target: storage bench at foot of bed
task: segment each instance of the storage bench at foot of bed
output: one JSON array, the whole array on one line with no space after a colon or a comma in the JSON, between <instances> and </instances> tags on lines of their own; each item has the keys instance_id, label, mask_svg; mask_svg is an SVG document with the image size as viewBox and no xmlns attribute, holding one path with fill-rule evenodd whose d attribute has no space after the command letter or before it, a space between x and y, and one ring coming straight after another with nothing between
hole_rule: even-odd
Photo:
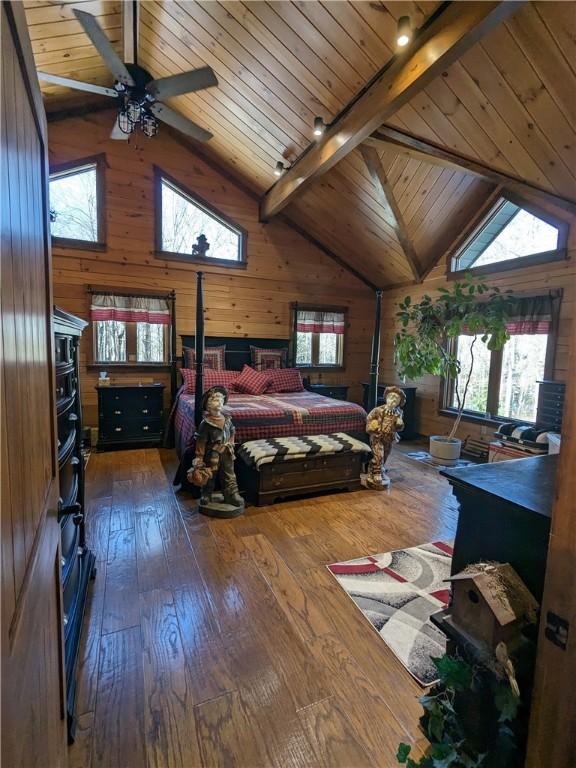
<instances>
[{"instance_id":1,"label":"storage bench at foot of bed","mask_svg":"<svg viewBox=\"0 0 576 768\"><path fill-rule=\"evenodd\" d=\"M259 464L248 460L246 447L264 442L246 443L240 450L240 458L236 463L240 489L249 501L257 505L271 504L280 499L335 490L357 490L361 488L360 477L363 463L369 450L366 446L344 435L338 436L317 436L313 438L302 438L306 441L322 440L332 437L351 441L353 450L331 453L311 453L306 456L291 456L281 452L277 456ZM299 441L299 438L286 438L274 442L287 444L289 440ZM261 445L255 450L262 451Z\"/></svg>"}]
</instances>

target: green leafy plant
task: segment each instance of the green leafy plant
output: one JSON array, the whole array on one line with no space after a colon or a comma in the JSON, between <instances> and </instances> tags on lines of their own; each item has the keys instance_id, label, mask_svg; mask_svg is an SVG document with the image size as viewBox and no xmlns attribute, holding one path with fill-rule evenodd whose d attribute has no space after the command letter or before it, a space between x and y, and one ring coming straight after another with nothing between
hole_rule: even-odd
<instances>
[{"instance_id":1,"label":"green leafy plant","mask_svg":"<svg viewBox=\"0 0 576 768\"><path fill-rule=\"evenodd\" d=\"M474 345L479 337L490 351L501 349L509 338L505 323L514 310L514 301L509 290L504 292L497 287L490 287L467 272L464 281L453 283L451 288L439 288L437 296L424 295L419 302L413 304L410 295L399 303L396 315L400 324L400 329L395 336L395 360L400 376L412 380L428 374L453 379L458 407L457 416L448 438L453 438L460 423L474 366ZM450 350L449 341L464 333L474 336L470 348L471 362L462 394L459 387L459 377L462 367L457 355Z\"/></svg>"},{"instance_id":2,"label":"green leafy plant","mask_svg":"<svg viewBox=\"0 0 576 768\"><path fill-rule=\"evenodd\" d=\"M513 727L520 701L511 689L507 680L500 680L482 666L473 667L461 658L446 655L432 660L437 669L440 682L426 695L419 698L425 713L421 720L423 728L430 742L428 753L416 760L411 757L412 747L404 743L398 745L397 762L410 768L509 768L515 764L516 743Z\"/></svg>"}]
</instances>

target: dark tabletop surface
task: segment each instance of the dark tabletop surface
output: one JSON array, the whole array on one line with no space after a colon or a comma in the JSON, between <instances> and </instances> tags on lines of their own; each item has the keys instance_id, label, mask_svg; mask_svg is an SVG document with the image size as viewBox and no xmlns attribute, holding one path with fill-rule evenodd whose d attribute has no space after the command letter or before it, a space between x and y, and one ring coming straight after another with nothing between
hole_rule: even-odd
<instances>
[{"instance_id":1,"label":"dark tabletop surface","mask_svg":"<svg viewBox=\"0 0 576 768\"><path fill-rule=\"evenodd\" d=\"M558 455L547 455L443 470L439 473L447 478L450 482L483 492L531 511L551 517L554 497L556 471L558 463Z\"/></svg>"}]
</instances>

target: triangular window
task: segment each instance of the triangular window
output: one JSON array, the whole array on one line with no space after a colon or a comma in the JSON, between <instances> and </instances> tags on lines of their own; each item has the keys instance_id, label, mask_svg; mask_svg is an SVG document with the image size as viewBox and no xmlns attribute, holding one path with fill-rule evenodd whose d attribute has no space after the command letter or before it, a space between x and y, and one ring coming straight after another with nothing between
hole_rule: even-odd
<instances>
[{"instance_id":1,"label":"triangular window","mask_svg":"<svg viewBox=\"0 0 576 768\"><path fill-rule=\"evenodd\" d=\"M531 257L555 256L559 250L565 246L566 227L563 223L546 214L539 215L532 210L528 210L506 198L500 198L497 203L452 259L452 271L471 270L482 268L482 272L489 272L493 265L514 261L514 267L523 265L517 261ZM527 266L535 260L533 258L525 262Z\"/></svg>"},{"instance_id":2,"label":"triangular window","mask_svg":"<svg viewBox=\"0 0 576 768\"><path fill-rule=\"evenodd\" d=\"M244 229L191 192L183 188L167 175L156 168L157 202L156 206L157 228L157 250L161 252L163 257L184 260L238 265L245 263L246 241L246 233Z\"/></svg>"}]
</instances>

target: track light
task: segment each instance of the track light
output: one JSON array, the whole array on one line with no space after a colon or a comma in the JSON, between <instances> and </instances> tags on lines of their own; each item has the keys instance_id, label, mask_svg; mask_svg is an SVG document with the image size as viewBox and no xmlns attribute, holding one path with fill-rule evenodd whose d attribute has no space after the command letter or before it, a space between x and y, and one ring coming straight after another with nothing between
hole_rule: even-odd
<instances>
[{"instance_id":1,"label":"track light","mask_svg":"<svg viewBox=\"0 0 576 768\"><path fill-rule=\"evenodd\" d=\"M314 118L314 136L321 136L324 132L326 127L322 117L318 116Z\"/></svg>"},{"instance_id":2,"label":"track light","mask_svg":"<svg viewBox=\"0 0 576 768\"><path fill-rule=\"evenodd\" d=\"M281 160L276 163L274 173L277 177L281 176L285 169L285 167Z\"/></svg>"},{"instance_id":3,"label":"track light","mask_svg":"<svg viewBox=\"0 0 576 768\"><path fill-rule=\"evenodd\" d=\"M409 16L401 16L398 21L397 30L397 37L396 41L398 46L403 47L407 45L410 41L412 37L412 32L410 18Z\"/></svg>"}]
</instances>

